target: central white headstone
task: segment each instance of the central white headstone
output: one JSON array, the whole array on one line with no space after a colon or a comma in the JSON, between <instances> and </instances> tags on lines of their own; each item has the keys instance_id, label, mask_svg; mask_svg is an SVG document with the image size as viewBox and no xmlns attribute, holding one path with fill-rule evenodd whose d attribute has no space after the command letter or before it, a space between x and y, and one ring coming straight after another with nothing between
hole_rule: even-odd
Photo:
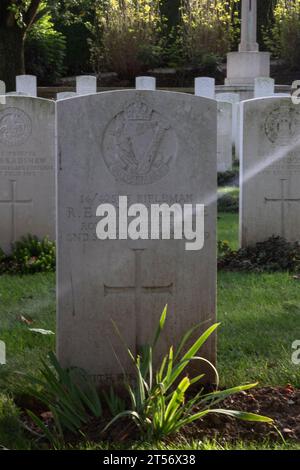
<instances>
[{"instance_id":1,"label":"central white headstone","mask_svg":"<svg viewBox=\"0 0 300 470\"><path fill-rule=\"evenodd\" d=\"M63 366L79 366L85 369L100 383L114 381L124 376L120 362L128 373L132 370L131 362L111 321L118 326L125 343L135 354L152 338L163 308L167 303L169 313L165 334L160 344L160 356L171 345L177 346L183 334L191 327L203 322L203 329L215 321L216 249L216 106L214 101L185 94L155 91L131 91L111 92L65 100L57 102L59 164L58 185L58 356ZM135 240L126 237L127 224L118 227L115 239L98 240L95 227L100 220L95 214L100 204L110 204L125 217L127 211L119 201L120 196L127 197L128 209L135 203L142 205L140 211L151 210L153 204L183 205L196 203L206 205L204 249L197 251L186 251L186 239L176 240L173 233L168 240L139 238ZM215 362L215 344L212 338L200 354Z\"/></svg>"}]
</instances>

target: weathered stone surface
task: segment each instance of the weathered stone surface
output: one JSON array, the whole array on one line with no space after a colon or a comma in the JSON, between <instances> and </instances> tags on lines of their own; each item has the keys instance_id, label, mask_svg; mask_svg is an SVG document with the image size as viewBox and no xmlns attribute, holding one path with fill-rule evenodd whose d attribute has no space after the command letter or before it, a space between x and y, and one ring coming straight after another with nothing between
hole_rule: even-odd
<instances>
[{"instance_id":1,"label":"weathered stone surface","mask_svg":"<svg viewBox=\"0 0 300 470\"><path fill-rule=\"evenodd\" d=\"M37 95L37 80L36 76L30 75L20 75L16 77L16 92L23 93L27 95L32 97L36 97Z\"/></svg>"},{"instance_id":2,"label":"weathered stone surface","mask_svg":"<svg viewBox=\"0 0 300 470\"><path fill-rule=\"evenodd\" d=\"M241 172L240 231L241 245L244 247L265 240L274 235L283 237L290 241L300 240L300 110L298 105L294 105L290 98L274 98L244 101L241 108L243 133L242 138Z\"/></svg>"},{"instance_id":3,"label":"weathered stone surface","mask_svg":"<svg viewBox=\"0 0 300 470\"><path fill-rule=\"evenodd\" d=\"M56 94L58 95L56 96L57 100L65 99L75 97L73 96L78 96L76 92L61 92Z\"/></svg>"},{"instance_id":4,"label":"weathered stone surface","mask_svg":"<svg viewBox=\"0 0 300 470\"><path fill-rule=\"evenodd\" d=\"M275 80L271 78L265 77L259 77L255 79L255 85L254 98L261 98L266 97L273 96L275 92Z\"/></svg>"},{"instance_id":5,"label":"weathered stone surface","mask_svg":"<svg viewBox=\"0 0 300 470\"><path fill-rule=\"evenodd\" d=\"M142 76L140 77L136 77L136 89L139 90L148 90L152 91L156 90L156 79L153 77L146 76Z\"/></svg>"},{"instance_id":6,"label":"weathered stone surface","mask_svg":"<svg viewBox=\"0 0 300 470\"><path fill-rule=\"evenodd\" d=\"M233 107L231 103L227 102L218 101L217 105L218 111L217 141L217 166L218 172L224 172L232 170L233 156L232 133L232 119Z\"/></svg>"},{"instance_id":7,"label":"weathered stone surface","mask_svg":"<svg viewBox=\"0 0 300 470\"><path fill-rule=\"evenodd\" d=\"M125 349L112 324L112 320L117 324L124 341L135 353L152 338L164 305L169 304L169 314L165 332L159 347L160 355L170 345L178 345L180 338L190 327L203 322L202 330L215 321L216 249L216 102L186 94L132 90L111 92L57 102L59 163L58 186L58 356L64 366L73 365L83 367L100 383L118 379L122 372L117 356L127 372L132 368ZM150 209L151 204L196 203L206 205L205 228L206 235L204 249L192 252L185 250L185 240L99 240L96 236L96 209L100 203L109 203L118 206L119 196L128 196L128 204L143 203ZM215 343L213 338L200 354L215 362Z\"/></svg>"},{"instance_id":8,"label":"weathered stone surface","mask_svg":"<svg viewBox=\"0 0 300 470\"><path fill-rule=\"evenodd\" d=\"M84 76L80 76L76 77L76 93L79 95L93 94L97 93L97 78L94 76L82 75Z\"/></svg>"},{"instance_id":9,"label":"weathered stone surface","mask_svg":"<svg viewBox=\"0 0 300 470\"><path fill-rule=\"evenodd\" d=\"M206 77L197 77L195 80L195 95L198 96L204 97L206 98L215 99L215 80L214 78Z\"/></svg>"},{"instance_id":10,"label":"weathered stone surface","mask_svg":"<svg viewBox=\"0 0 300 470\"><path fill-rule=\"evenodd\" d=\"M5 101L0 102L0 217L1 221L0 240L0 246L6 253L10 251L12 243L21 237L30 233L42 237L49 236L51 240L55 238L55 105L53 101L35 98L16 96L6 96Z\"/></svg>"}]
</instances>

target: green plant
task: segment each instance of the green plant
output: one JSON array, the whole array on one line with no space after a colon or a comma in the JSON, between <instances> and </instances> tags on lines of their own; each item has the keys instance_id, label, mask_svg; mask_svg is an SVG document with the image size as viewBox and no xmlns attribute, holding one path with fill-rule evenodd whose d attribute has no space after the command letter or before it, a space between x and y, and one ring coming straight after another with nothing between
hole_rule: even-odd
<instances>
[{"instance_id":1,"label":"green plant","mask_svg":"<svg viewBox=\"0 0 300 470\"><path fill-rule=\"evenodd\" d=\"M17 271L24 274L26 273L47 272L54 271L55 269L56 258L55 251L55 243L46 238L41 240L37 237L32 235L28 235L15 243L13 246L12 257L17 266Z\"/></svg>"},{"instance_id":2,"label":"green plant","mask_svg":"<svg viewBox=\"0 0 300 470\"><path fill-rule=\"evenodd\" d=\"M37 237L32 235L27 235L20 240L14 243L12 247L12 252L10 255L6 255L0 248L0 274L8 273L11 274L33 274L39 272L54 272L56 265L56 254L55 243L49 240L47 237L41 240Z\"/></svg>"},{"instance_id":3,"label":"green plant","mask_svg":"<svg viewBox=\"0 0 300 470\"><path fill-rule=\"evenodd\" d=\"M25 59L27 66L27 72L38 76L41 83L53 83L64 74L65 70L64 65L64 61L66 53L66 41L65 37L62 33L55 30L50 14L48 13L40 18L32 27L28 33L25 44Z\"/></svg>"},{"instance_id":4,"label":"green plant","mask_svg":"<svg viewBox=\"0 0 300 470\"><path fill-rule=\"evenodd\" d=\"M263 33L264 41L268 50L270 50L274 58L282 59L290 68L298 68L300 59L300 0L278 0L274 9L274 23L270 26L264 28Z\"/></svg>"},{"instance_id":5,"label":"green plant","mask_svg":"<svg viewBox=\"0 0 300 470\"><path fill-rule=\"evenodd\" d=\"M51 444L55 446L64 440L65 431L69 431L73 434L80 434L82 427L90 421L91 417L100 417L102 414L102 407L96 387L88 376L82 369L76 368L63 369L60 365L54 353L49 353L49 365L43 360L40 372L41 378L37 378L30 374L21 374L29 383L27 391L29 395L34 397L41 403L43 403L52 414L54 422L53 430L49 429L38 416L31 411L27 410L28 415L36 425L44 434Z\"/></svg>"},{"instance_id":6,"label":"green plant","mask_svg":"<svg viewBox=\"0 0 300 470\"><path fill-rule=\"evenodd\" d=\"M91 28L93 37L91 41L91 54L94 67L97 72L105 71L112 71L118 73L120 78L132 78L152 67L159 65L163 51L162 29L164 28L164 21L160 12L160 0L108 0L104 2L100 1L96 3L94 24Z\"/></svg>"},{"instance_id":7,"label":"green plant","mask_svg":"<svg viewBox=\"0 0 300 470\"><path fill-rule=\"evenodd\" d=\"M1 248L0 246L0 264L6 257L6 256L4 252Z\"/></svg>"},{"instance_id":8,"label":"green plant","mask_svg":"<svg viewBox=\"0 0 300 470\"><path fill-rule=\"evenodd\" d=\"M108 393L104 391L103 394L105 401L112 416L115 416L120 413L124 411L125 411L126 407L125 401L120 397L116 394L115 390L111 386L109 393Z\"/></svg>"},{"instance_id":9,"label":"green plant","mask_svg":"<svg viewBox=\"0 0 300 470\"><path fill-rule=\"evenodd\" d=\"M1 393L0 396L0 447L11 448L12 445L15 448L21 448L24 443L24 437L22 427L20 421L20 413L13 400L13 399L8 396Z\"/></svg>"},{"instance_id":10,"label":"green plant","mask_svg":"<svg viewBox=\"0 0 300 470\"><path fill-rule=\"evenodd\" d=\"M239 197L234 194L228 193L227 193L220 195L218 198L218 211L221 212L229 212L234 213L239 211Z\"/></svg>"},{"instance_id":11,"label":"green plant","mask_svg":"<svg viewBox=\"0 0 300 470\"><path fill-rule=\"evenodd\" d=\"M183 39L184 49L186 54L187 62L191 65L198 66L206 60L208 55L216 63L225 56L235 42L239 32L238 0L226 0L228 1L215 0L211 2L204 0L182 0L181 13L181 32Z\"/></svg>"},{"instance_id":12,"label":"green plant","mask_svg":"<svg viewBox=\"0 0 300 470\"><path fill-rule=\"evenodd\" d=\"M132 409L121 412L111 420L106 427L105 432L114 423L120 419L127 417L133 420L143 438L147 440L160 439L177 432L184 426L204 417L210 413L218 413L248 421L256 421L268 423L272 423L272 419L262 416L240 411L214 408L218 403L227 397L236 393L253 388L257 384L251 384L237 387L222 391L217 391L207 394L203 393L203 388L193 397L187 394L192 386L200 383L204 376L203 373L191 379L187 373L182 376L185 370L194 361L201 361L210 364L216 375L218 382L218 374L214 366L203 358L197 355L200 349L220 324L215 324L206 330L192 345L185 353L183 352L187 343L197 328L193 328L185 334L176 352L170 347L168 354L164 357L160 366L155 373L153 369L153 354L165 324L167 313L167 307L164 308L152 345L145 347L142 353L136 357L128 350L130 356L135 367L137 385L133 386L127 383L127 387Z\"/></svg>"}]
</instances>

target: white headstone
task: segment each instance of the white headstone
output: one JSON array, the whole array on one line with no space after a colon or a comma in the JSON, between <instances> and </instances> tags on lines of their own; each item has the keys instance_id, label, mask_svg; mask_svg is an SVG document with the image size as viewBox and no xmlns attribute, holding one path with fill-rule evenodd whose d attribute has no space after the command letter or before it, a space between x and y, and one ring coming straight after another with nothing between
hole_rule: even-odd
<instances>
[{"instance_id":1,"label":"white headstone","mask_svg":"<svg viewBox=\"0 0 300 470\"><path fill-rule=\"evenodd\" d=\"M30 75L20 75L16 77L16 92L24 93L29 96L34 97L38 96L37 95L37 80L36 76Z\"/></svg>"},{"instance_id":2,"label":"white headstone","mask_svg":"<svg viewBox=\"0 0 300 470\"><path fill-rule=\"evenodd\" d=\"M4 95L6 92L6 87L5 82L4 82L0 80L0 95Z\"/></svg>"},{"instance_id":3,"label":"white headstone","mask_svg":"<svg viewBox=\"0 0 300 470\"><path fill-rule=\"evenodd\" d=\"M141 76L143 77L137 77L136 80L136 89L139 90L148 90L152 91L156 90L156 79L153 77L145 76Z\"/></svg>"},{"instance_id":4,"label":"white headstone","mask_svg":"<svg viewBox=\"0 0 300 470\"><path fill-rule=\"evenodd\" d=\"M76 77L76 92L78 95L82 95L93 94L97 93L97 78L94 76L83 76L85 75Z\"/></svg>"},{"instance_id":5,"label":"white headstone","mask_svg":"<svg viewBox=\"0 0 300 470\"><path fill-rule=\"evenodd\" d=\"M233 108L231 103L227 102L222 102L218 101L217 105L218 111L217 141L217 169L219 173L226 172L232 170L233 157L232 134L232 116Z\"/></svg>"},{"instance_id":6,"label":"white headstone","mask_svg":"<svg viewBox=\"0 0 300 470\"><path fill-rule=\"evenodd\" d=\"M0 79L0 103L5 104L5 98L6 88L6 84L2 81Z\"/></svg>"},{"instance_id":7,"label":"white headstone","mask_svg":"<svg viewBox=\"0 0 300 470\"><path fill-rule=\"evenodd\" d=\"M112 320L117 324L126 345L135 353L152 338L164 305L168 303L169 314L166 329L167 335L161 338L160 355L171 345L178 345L183 333L196 324L208 321L203 328L215 321L216 239L216 102L180 93L127 90L110 92L57 102L58 136L60 159L58 179L58 356L63 366L80 366L87 370L98 383L117 380L124 375L116 354L127 372L132 371L132 364L112 324ZM101 219L95 215L99 204L110 204L118 210L120 196L127 196L129 208L135 203L143 204L150 211L153 204L202 204L206 205L205 228L206 234L204 248L199 251L186 251L186 240L175 240L172 234L170 240L98 240L95 228ZM215 346L213 338L200 354L215 362ZM125 222L125 230L118 226L117 237L128 230ZM84 117L78 127L78 115ZM120 213L125 217L126 210Z\"/></svg>"},{"instance_id":8,"label":"white headstone","mask_svg":"<svg viewBox=\"0 0 300 470\"><path fill-rule=\"evenodd\" d=\"M259 77L255 79L255 86L254 97L257 98L261 98L271 96L273 96L275 92L275 80L271 78L265 77Z\"/></svg>"},{"instance_id":9,"label":"white headstone","mask_svg":"<svg viewBox=\"0 0 300 470\"><path fill-rule=\"evenodd\" d=\"M27 234L32 234L42 238L46 236L54 240L55 236L55 105L53 101L29 97L13 96L6 96L5 103L0 103L0 218L1 222L0 239L0 247L9 254L11 248L11 244Z\"/></svg>"},{"instance_id":10,"label":"white headstone","mask_svg":"<svg viewBox=\"0 0 300 470\"><path fill-rule=\"evenodd\" d=\"M69 98L71 98L75 96L78 96L76 92L59 92L61 93L57 93L56 99L59 100Z\"/></svg>"},{"instance_id":11,"label":"white headstone","mask_svg":"<svg viewBox=\"0 0 300 470\"><path fill-rule=\"evenodd\" d=\"M214 78L206 77L197 77L195 80L195 95L212 99L215 99L215 80Z\"/></svg>"},{"instance_id":12,"label":"white headstone","mask_svg":"<svg viewBox=\"0 0 300 470\"><path fill-rule=\"evenodd\" d=\"M238 114L240 99L240 93L218 93L216 96L217 101L228 102L232 104L232 142L235 158L238 159L239 137L239 112Z\"/></svg>"},{"instance_id":13,"label":"white headstone","mask_svg":"<svg viewBox=\"0 0 300 470\"><path fill-rule=\"evenodd\" d=\"M300 240L300 109L298 105L294 105L290 98L274 98L269 98L246 101L242 103L242 130L243 128L241 163L241 174L240 227L241 245L245 247L266 240L272 236L280 236L290 241Z\"/></svg>"}]
</instances>

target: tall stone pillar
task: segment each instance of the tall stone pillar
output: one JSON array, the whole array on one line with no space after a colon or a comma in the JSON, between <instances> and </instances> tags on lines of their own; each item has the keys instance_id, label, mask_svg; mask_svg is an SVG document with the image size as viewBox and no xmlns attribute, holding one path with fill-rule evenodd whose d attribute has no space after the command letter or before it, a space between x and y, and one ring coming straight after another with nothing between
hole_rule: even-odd
<instances>
[{"instance_id":1,"label":"tall stone pillar","mask_svg":"<svg viewBox=\"0 0 300 470\"><path fill-rule=\"evenodd\" d=\"M239 47L239 52L259 52L259 47L257 42L257 0L242 0L242 9L241 32L241 41Z\"/></svg>"},{"instance_id":2,"label":"tall stone pillar","mask_svg":"<svg viewBox=\"0 0 300 470\"><path fill-rule=\"evenodd\" d=\"M238 52L232 52L227 55L227 77L225 81L225 85L234 86L254 86L255 79L259 77L270 77L270 54L267 52L259 52L259 47L257 41L257 0L242 0L241 39Z\"/></svg>"}]
</instances>

